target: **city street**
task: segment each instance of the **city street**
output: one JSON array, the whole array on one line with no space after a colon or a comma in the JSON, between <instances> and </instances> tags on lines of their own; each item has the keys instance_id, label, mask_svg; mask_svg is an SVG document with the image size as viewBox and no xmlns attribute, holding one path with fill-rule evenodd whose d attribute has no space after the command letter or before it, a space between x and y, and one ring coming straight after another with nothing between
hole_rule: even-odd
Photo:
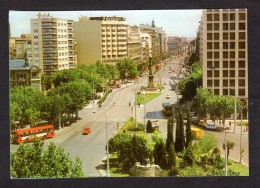
<instances>
[{"instance_id":1,"label":"city street","mask_svg":"<svg viewBox=\"0 0 260 188\"><path fill-rule=\"evenodd\" d=\"M45 140L45 148L49 142L53 142L57 145L65 148L65 151L69 152L74 161L77 155L83 162L83 169L85 176L90 177L100 176L97 168L100 161L106 154L105 145L106 147L106 118L107 116L108 134L109 138L113 136L117 131L117 122L119 122L119 127L121 127L130 116L135 114L131 112L131 108L134 107L134 89L135 87L139 88L147 83L148 83L148 76L139 77L138 84L128 83L128 88L124 84L120 89L116 89L111 93L103 104L101 108L94 107L95 114L93 112L93 108L91 104L80 111L79 114L80 119L70 127L67 127L60 131L57 131L55 138ZM164 138L166 138L167 132L167 117L162 112L162 103L167 101L173 104L177 102L177 96L175 92L171 90L169 83L170 78L169 67L176 72L180 72L181 66L177 62L184 61L174 59L154 75L154 82L158 83L160 79L162 83L166 83L164 91L161 95L146 104L146 120L157 121L157 124ZM235 161L239 161L239 146L240 140L239 129L238 127L236 133L227 133L227 139L233 141L235 145L234 149L230 151L230 159L234 159ZM242 146L245 151L243 155L243 163L248 166L248 134L243 133ZM218 144L221 150L224 140L224 132L217 132L208 130L204 130L204 135L213 134L218 141ZM137 108L137 122L144 123L144 104ZM88 135L81 135L82 131L85 126L89 126L92 132ZM19 146L11 144L11 152L15 151ZM166 95L170 94L170 99L166 99ZM129 105L129 100L132 103L130 108ZM222 155L224 156L224 151L222 151Z\"/></svg>"}]
</instances>

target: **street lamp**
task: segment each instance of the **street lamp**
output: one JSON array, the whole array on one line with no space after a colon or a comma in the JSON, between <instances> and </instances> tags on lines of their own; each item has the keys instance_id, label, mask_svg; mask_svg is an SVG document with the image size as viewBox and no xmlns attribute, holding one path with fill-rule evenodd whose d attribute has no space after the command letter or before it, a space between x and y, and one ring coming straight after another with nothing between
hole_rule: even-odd
<instances>
[{"instance_id":1,"label":"street lamp","mask_svg":"<svg viewBox=\"0 0 260 188\"><path fill-rule=\"evenodd\" d=\"M107 174L106 174L108 178L110 176L109 169L109 152L108 137L108 132L107 121L107 117L105 113L101 111L99 112L101 113L105 116L106 120L106 138L107 152ZM95 113L95 111L92 111L92 113Z\"/></svg>"},{"instance_id":2,"label":"street lamp","mask_svg":"<svg viewBox=\"0 0 260 188\"><path fill-rule=\"evenodd\" d=\"M239 163L243 162L242 161L242 113L244 106L245 108L247 104L244 104L241 108L241 115L240 113L241 119L241 123L240 136L240 158Z\"/></svg>"}]
</instances>

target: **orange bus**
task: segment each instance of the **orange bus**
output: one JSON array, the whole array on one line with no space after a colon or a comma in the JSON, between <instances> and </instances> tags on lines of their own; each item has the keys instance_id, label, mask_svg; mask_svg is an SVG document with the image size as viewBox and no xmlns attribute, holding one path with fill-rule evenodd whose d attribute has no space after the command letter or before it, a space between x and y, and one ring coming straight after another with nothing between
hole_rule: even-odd
<instances>
[{"instance_id":1,"label":"orange bus","mask_svg":"<svg viewBox=\"0 0 260 188\"><path fill-rule=\"evenodd\" d=\"M165 115L172 115L173 113L172 105L168 102L166 102L162 103L163 110L162 108L162 110Z\"/></svg>"},{"instance_id":2,"label":"orange bus","mask_svg":"<svg viewBox=\"0 0 260 188\"><path fill-rule=\"evenodd\" d=\"M55 132L54 127L53 125L48 125L44 126L27 129L13 131L12 136L12 142L15 143L20 143L24 142L26 143L30 141L33 141L35 136L39 138L37 139L43 139L50 138L55 136Z\"/></svg>"}]
</instances>

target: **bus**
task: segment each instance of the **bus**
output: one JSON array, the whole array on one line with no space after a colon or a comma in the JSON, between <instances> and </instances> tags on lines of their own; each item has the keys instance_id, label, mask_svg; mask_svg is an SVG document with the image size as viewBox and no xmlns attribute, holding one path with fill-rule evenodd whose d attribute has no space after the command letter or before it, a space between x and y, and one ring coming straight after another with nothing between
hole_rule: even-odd
<instances>
[{"instance_id":1,"label":"bus","mask_svg":"<svg viewBox=\"0 0 260 188\"><path fill-rule=\"evenodd\" d=\"M53 125L46 125L44 126L38 127L26 129L13 131L12 136L12 142L15 143L19 144L23 142L28 143L26 142L33 141L35 136L39 138L37 139L43 139L50 138L55 136L55 132L54 127Z\"/></svg>"},{"instance_id":2,"label":"bus","mask_svg":"<svg viewBox=\"0 0 260 188\"><path fill-rule=\"evenodd\" d=\"M173 111L172 106L169 102L164 102L163 104L162 102L163 112L165 115L172 115Z\"/></svg>"}]
</instances>

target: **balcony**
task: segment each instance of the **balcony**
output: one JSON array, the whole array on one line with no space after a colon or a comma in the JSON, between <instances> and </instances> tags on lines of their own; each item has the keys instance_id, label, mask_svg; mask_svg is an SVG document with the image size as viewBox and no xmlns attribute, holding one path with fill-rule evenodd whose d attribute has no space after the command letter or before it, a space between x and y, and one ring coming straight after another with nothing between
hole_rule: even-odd
<instances>
[{"instance_id":1,"label":"balcony","mask_svg":"<svg viewBox=\"0 0 260 188\"><path fill-rule=\"evenodd\" d=\"M57 46L57 43L55 42L43 42L43 46Z\"/></svg>"},{"instance_id":2,"label":"balcony","mask_svg":"<svg viewBox=\"0 0 260 188\"><path fill-rule=\"evenodd\" d=\"M56 28L57 26L57 24L49 23L44 23L43 21L42 26L42 28Z\"/></svg>"},{"instance_id":3,"label":"balcony","mask_svg":"<svg viewBox=\"0 0 260 188\"><path fill-rule=\"evenodd\" d=\"M42 34L45 35L52 35L53 33L53 35L58 33L56 32L58 31L43 31Z\"/></svg>"},{"instance_id":4,"label":"balcony","mask_svg":"<svg viewBox=\"0 0 260 188\"><path fill-rule=\"evenodd\" d=\"M40 78L40 76L33 76L32 75L31 80L39 80Z\"/></svg>"},{"instance_id":5,"label":"balcony","mask_svg":"<svg viewBox=\"0 0 260 188\"><path fill-rule=\"evenodd\" d=\"M51 36L43 36L43 40L45 41L52 40L57 40L57 36L49 37Z\"/></svg>"}]
</instances>

